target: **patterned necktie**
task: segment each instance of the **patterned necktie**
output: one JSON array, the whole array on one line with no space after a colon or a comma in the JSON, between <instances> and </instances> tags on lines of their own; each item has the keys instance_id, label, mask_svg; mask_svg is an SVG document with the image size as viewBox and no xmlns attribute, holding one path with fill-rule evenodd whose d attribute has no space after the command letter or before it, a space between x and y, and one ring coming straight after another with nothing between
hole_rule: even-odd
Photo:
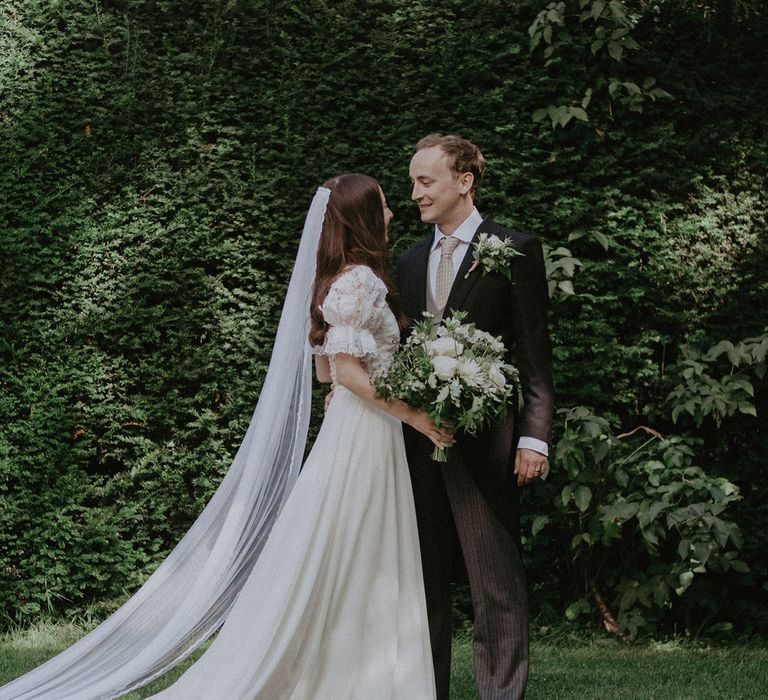
<instances>
[{"instance_id":1,"label":"patterned necktie","mask_svg":"<svg viewBox=\"0 0 768 700\"><path fill-rule=\"evenodd\" d=\"M447 301L454 280L453 253L460 240L451 236L447 237L444 236L441 240L441 254L436 275L436 304L438 309L443 309Z\"/></svg>"}]
</instances>

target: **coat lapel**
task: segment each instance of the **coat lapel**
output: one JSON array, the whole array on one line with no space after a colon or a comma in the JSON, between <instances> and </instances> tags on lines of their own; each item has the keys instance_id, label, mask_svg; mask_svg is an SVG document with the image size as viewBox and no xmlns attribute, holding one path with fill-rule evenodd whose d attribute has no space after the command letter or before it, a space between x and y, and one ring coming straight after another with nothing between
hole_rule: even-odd
<instances>
[{"instance_id":1,"label":"coat lapel","mask_svg":"<svg viewBox=\"0 0 768 700\"><path fill-rule=\"evenodd\" d=\"M469 271L474 261L474 248L470 243L460 266L447 300L445 308L449 310L460 310L462 305L473 286L482 274L482 270L476 267L471 273ZM493 225L491 219L486 217L478 227L472 239L472 243L476 243L481 233L488 232Z\"/></svg>"}]
</instances>

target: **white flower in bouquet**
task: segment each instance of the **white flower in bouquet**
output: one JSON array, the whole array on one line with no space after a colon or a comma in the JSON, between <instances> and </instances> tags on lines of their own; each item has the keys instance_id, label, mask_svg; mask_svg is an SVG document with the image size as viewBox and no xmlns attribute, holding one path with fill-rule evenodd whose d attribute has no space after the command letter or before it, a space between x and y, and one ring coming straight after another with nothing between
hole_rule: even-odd
<instances>
[{"instance_id":1,"label":"white flower in bouquet","mask_svg":"<svg viewBox=\"0 0 768 700\"><path fill-rule=\"evenodd\" d=\"M442 355L438 355L432 358L432 364L434 369L434 373L437 378L443 380L448 380L452 379L458 366L458 362L454 357Z\"/></svg>"},{"instance_id":2,"label":"white flower in bouquet","mask_svg":"<svg viewBox=\"0 0 768 700\"><path fill-rule=\"evenodd\" d=\"M438 337L438 338L427 343L427 350L431 356L435 356L458 357L463 351L463 345L455 340L451 337Z\"/></svg>"},{"instance_id":3,"label":"white flower in bouquet","mask_svg":"<svg viewBox=\"0 0 768 700\"><path fill-rule=\"evenodd\" d=\"M503 364L499 362L492 362L488 371L488 377L494 385L500 389L504 389L507 383L507 379L503 370Z\"/></svg>"},{"instance_id":4,"label":"white flower in bouquet","mask_svg":"<svg viewBox=\"0 0 768 700\"><path fill-rule=\"evenodd\" d=\"M425 383L422 381L414 379L415 380L411 380L410 385L410 389L417 391L422 390L425 388Z\"/></svg>"},{"instance_id":5,"label":"white flower in bouquet","mask_svg":"<svg viewBox=\"0 0 768 700\"><path fill-rule=\"evenodd\" d=\"M487 343L493 352L499 354L503 354L504 350L504 345L499 339L484 331L475 331L475 338L474 342L482 342Z\"/></svg>"},{"instance_id":6,"label":"white flower in bouquet","mask_svg":"<svg viewBox=\"0 0 768 700\"><path fill-rule=\"evenodd\" d=\"M457 314L434 325L429 317L415 324L409 339L395 356L386 376L374 379L377 395L387 399L401 399L410 405L427 411L438 425L445 422L453 424L456 428L473 434L483 425L504 415L515 388L517 370L505 361L506 350L502 341L470 324L462 323L465 313ZM432 457L439 461L447 461L445 449L436 448Z\"/></svg>"},{"instance_id":7,"label":"white flower in bouquet","mask_svg":"<svg viewBox=\"0 0 768 700\"><path fill-rule=\"evenodd\" d=\"M461 379L471 386L477 387L482 386L483 380L483 369L475 359L461 357L458 362L457 372Z\"/></svg>"}]
</instances>

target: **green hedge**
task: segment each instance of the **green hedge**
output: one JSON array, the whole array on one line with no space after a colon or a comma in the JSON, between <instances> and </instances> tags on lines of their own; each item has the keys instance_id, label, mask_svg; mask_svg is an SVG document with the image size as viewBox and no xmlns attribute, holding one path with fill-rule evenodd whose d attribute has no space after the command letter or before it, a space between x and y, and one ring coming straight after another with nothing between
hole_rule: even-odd
<instances>
[{"instance_id":1,"label":"green hedge","mask_svg":"<svg viewBox=\"0 0 768 700\"><path fill-rule=\"evenodd\" d=\"M761 116L768 89L759 58L768 34L765 12L698 15L697 5L625 3L637 20L632 32L642 48L615 66L610 59L563 53L547 66L538 51L530 54L528 30L543 2L418 2L404 0L127 2L28 2L0 2L0 361L0 609L8 622L75 607L135 588L187 528L218 483L239 443L260 389L303 215L315 187L336 172L360 170L380 178L396 216L391 231L395 253L425 232L409 199L407 161L416 140L430 130L457 131L478 142L489 160L478 206L502 222L541 236L564 259L577 258L573 295L557 292L551 309L559 407L588 406L607 441L642 424L695 441L691 458L714 479L722 475L741 487L742 499L727 508L746 536L740 554L752 572L698 572L682 604L649 606L648 625L700 628L717 597L716 621L736 620L765 604L763 551L767 449L752 415L706 413L700 425L684 414L673 424L667 395L680 377L668 375L683 342L699 348L761 335L766 327L766 136ZM562 455L549 484L529 490L526 504L537 533L526 538L535 610L555 617L590 593L584 577L595 576L614 610L632 611L622 603L627 582L645 580L654 561L672 570L681 560L674 551L618 553L609 542L603 556L612 573L590 568L596 546L583 540L576 552L585 564L574 577L572 541L588 512L563 502L563 488L588 485L567 469L574 452ZM642 114L597 96L588 120L556 129L530 116L585 83L600 85L610 71L628 81L651 76L675 98L646 103ZM756 359L735 369L748 371L759 415L765 415L765 382ZM629 497L594 488L595 498ZM713 377L735 370L713 364Z\"/></svg>"}]
</instances>

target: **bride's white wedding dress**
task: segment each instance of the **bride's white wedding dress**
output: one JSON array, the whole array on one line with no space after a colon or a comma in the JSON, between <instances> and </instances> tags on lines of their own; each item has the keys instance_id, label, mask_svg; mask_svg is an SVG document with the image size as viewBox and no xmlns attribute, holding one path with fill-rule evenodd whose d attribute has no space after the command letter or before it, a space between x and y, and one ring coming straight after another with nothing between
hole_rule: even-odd
<instances>
[{"instance_id":1,"label":"bride's white wedding dress","mask_svg":"<svg viewBox=\"0 0 768 700\"><path fill-rule=\"evenodd\" d=\"M435 697L434 681L414 506L400 423L339 385L335 391L314 446L264 548L225 623L211 647L175 684L156 696L165 700L285 700L427 700ZM323 316L330 325L324 346L315 350L330 357L333 374L333 354L346 353L360 357L370 374L388 366L399 342L398 326L386 302L386 287L367 266L355 266L342 273L332 286L323 305Z\"/></svg>"}]
</instances>

